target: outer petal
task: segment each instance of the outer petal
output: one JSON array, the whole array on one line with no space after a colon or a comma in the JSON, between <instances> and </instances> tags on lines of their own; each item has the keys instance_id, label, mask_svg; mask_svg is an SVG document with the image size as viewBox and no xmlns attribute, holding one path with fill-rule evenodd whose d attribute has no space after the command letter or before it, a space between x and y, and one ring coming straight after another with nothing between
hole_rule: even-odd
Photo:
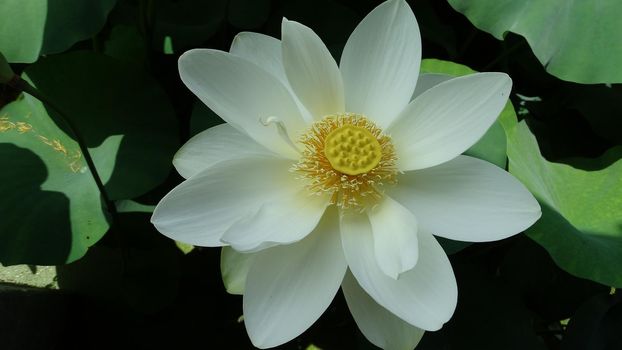
<instances>
[{"instance_id":1,"label":"outer petal","mask_svg":"<svg viewBox=\"0 0 622 350\"><path fill-rule=\"evenodd\" d=\"M271 248L258 253L248 275L243 302L244 316L247 330L253 344L261 349L276 346L295 338L313 324L330 304L339 288L347 267L338 233L338 220L334 209L328 211L315 231L303 240L294 244Z\"/></svg>"},{"instance_id":2,"label":"outer petal","mask_svg":"<svg viewBox=\"0 0 622 350\"><path fill-rule=\"evenodd\" d=\"M389 0L377 7L363 19L351 35L346 44L341 58L340 67L345 87L346 109L350 112L361 113L373 120L383 129L391 123L408 103L415 88L421 60L421 39L417 23L412 10L404 0Z\"/></svg>"},{"instance_id":3,"label":"outer petal","mask_svg":"<svg viewBox=\"0 0 622 350\"><path fill-rule=\"evenodd\" d=\"M166 195L155 208L151 221L160 232L173 239L199 246L222 246L220 239L225 231L241 218L254 214L263 205L290 195L292 191L299 189L300 184L288 170L292 161L271 157L263 157L254 159L236 159L220 162L183 182Z\"/></svg>"},{"instance_id":4,"label":"outer petal","mask_svg":"<svg viewBox=\"0 0 622 350\"><path fill-rule=\"evenodd\" d=\"M320 38L309 28L299 23L283 19L282 26L282 51L284 68L291 87L295 93L316 121L327 115L343 112L345 107L344 102L342 78L338 67L334 59Z\"/></svg>"},{"instance_id":5,"label":"outer petal","mask_svg":"<svg viewBox=\"0 0 622 350\"><path fill-rule=\"evenodd\" d=\"M277 78L287 88L303 116L307 122L312 122L313 120L309 113L296 96L292 89L285 73L282 57L282 44L280 40L267 35L251 32L241 32L235 36L230 49L230 53L243 58L259 66Z\"/></svg>"},{"instance_id":6,"label":"outer petal","mask_svg":"<svg viewBox=\"0 0 622 350\"><path fill-rule=\"evenodd\" d=\"M478 73L452 79L437 85L426 91L409 104L396 121L386 131L391 134L398 157L398 167L403 171L427 168L451 160L466 150L480 139L496 119L506 104L512 85L511 79L505 73Z\"/></svg>"},{"instance_id":7,"label":"outer petal","mask_svg":"<svg viewBox=\"0 0 622 350\"><path fill-rule=\"evenodd\" d=\"M262 156L277 156L275 154L256 142L247 135L237 130L230 125L225 123L208 129L196 135L183 145L181 149L176 153L173 160L173 164L180 175L187 179L196 174L212 166L216 163L225 160L245 158L256 158Z\"/></svg>"},{"instance_id":8,"label":"outer petal","mask_svg":"<svg viewBox=\"0 0 622 350\"><path fill-rule=\"evenodd\" d=\"M400 274L413 268L417 261L418 255L417 232L417 222L413 213L394 200L387 196L374 208L368 214L373 234L375 256L379 267L386 275L392 278L397 279Z\"/></svg>"},{"instance_id":9,"label":"outer petal","mask_svg":"<svg viewBox=\"0 0 622 350\"><path fill-rule=\"evenodd\" d=\"M234 37L230 50L230 53L248 60L254 63L278 78L284 85L288 85L287 78L282 64L281 45L281 41L273 37L259 33L249 32L241 32Z\"/></svg>"},{"instance_id":10,"label":"outer petal","mask_svg":"<svg viewBox=\"0 0 622 350\"><path fill-rule=\"evenodd\" d=\"M228 293L242 295L244 292L246 280L248 273L256 255L256 253L241 253L234 250L233 248L227 246L222 248L221 253L220 265L223 282Z\"/></svg>"},{"instance_id":11,"label":"outer petal","mask_svg":"<svg viewBox=\"0 0 622 350\"><path fill-rule=\"evenodd\" d=\"M417 171L407 172L399 177L397 186L387 191L391 196L418 215L420 229L444 237L456 240L477 242L499 240L523 231L534 223L541 215L539 204L525 186L507 172L487 162L467 156L460 156L455 159L439 166Z\"/></svg>"},{"instance_id":12,"label":"outer petal","mask_svg":"<svg viewBox=\"0 0 622 350\"><path fill-rule=\"evenodd\" d=\"M455 309L457 301L457 284L449 260L440 245L432 235L426 232L419 231L419 257L416 267L402 274L398 280L393 279L384 274L378 265L374 256L373 240L371 226L365 215L348 214L341 217L341 235L344 252L350 269L363 289L379 304L394 314L410 324L425 330L434 331L440 329L445 322L449 320Z\"/></svg>"},{"instance_id":13,"label":"outer petal","mask_svg":"<svg viewBox=\"0 0 622 350\"><path fill-rule=\"evenodd\" d=\"M207 49L196 49L185 52L179 59L179 69L181 78L188 88L200 98L203 102L223 119L239 130L243 131L270 150L288 157L295 159L298 155L279 134L275 125L264 126L259 120L265 120L269 117L275 117L282 121L294 140L306 129L306 123L288 90L278 79L265 70L243 58L222 51Z\"/></svg>"},{"instance_id":14,"label":"outer petal","mask_svg":"<svg viewBox=\"0 0 622 350\"><path fill-rule=\"evenodd\" d=\"M424 330L411 325L396 316L375 302L360 286L352 274L348 270L342 283L342 289L347 303L357 325L363 334L371 343L385 350L410 350L414 349L424 335Z\"/></svg>"},{"instance_id":15,"label":"outer petal","mask_svg":"<svg viewBox=\"0 0 622 350\"><path fill-rule=\"evenodd\" d=\"M221 240L239 251L255 251L275 244L287 244L301 240L316 227L329 203L329 196L322 196L310 195L305 187L298 190L271 202L266 202L253 214L241 219L231 226L224 234Z\"/></svg>"}]
</instances>

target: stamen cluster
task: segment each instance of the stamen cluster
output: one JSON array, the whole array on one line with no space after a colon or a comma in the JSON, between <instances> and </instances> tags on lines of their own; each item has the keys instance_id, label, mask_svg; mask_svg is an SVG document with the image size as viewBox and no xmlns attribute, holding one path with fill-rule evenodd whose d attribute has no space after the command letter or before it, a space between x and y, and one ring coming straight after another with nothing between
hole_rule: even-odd
<instances>
[{"instance_id":1,"label":"stamen cluster","mask_svg":"<svg viewBox=\"0 0 622 350\"><path fill-rule=\"evenodd\" d=\"M293 166L292 170L308 183L308 189L315 194L330 194L332 203L342 208L357 208L362 210L378 201L383 195L382 185L395 183L397 174L396 163L397 158L390 137L383 134L377 126L362 115L351 113L344 113L335 115L330 115L313 124L308 132L302 135L299 141L305 148L298 163ZM366 172L352 175L341 172L335 169L326 155L327 137L336 130L351 128L349 127L363 128L373 136L380 146L380 158L376 166Z\"/></svg>"}]
</instances>

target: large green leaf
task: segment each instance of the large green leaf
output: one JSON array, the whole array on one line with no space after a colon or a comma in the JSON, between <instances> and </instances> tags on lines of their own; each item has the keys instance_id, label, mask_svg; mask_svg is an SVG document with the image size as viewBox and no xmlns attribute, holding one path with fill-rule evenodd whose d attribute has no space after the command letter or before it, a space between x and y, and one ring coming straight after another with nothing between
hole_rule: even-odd
<instances>
[{"instance_id":1,"label":"large green leaf","mask_svg":"<svg viewBox=\"0 0 622 350\"><path fill-rule=\"evenodd\" d=\"M109 13L114 6L117 0L92 0L88 1L76 0L3 0L0 4L0 52L3 52L9 62L22 63L30 63L36 61L40 54L58 53L66 50L77 42L88 38L96 34L103 26Z\"/></svg>"},{"instance_id":2,"label":"large green leaf","mask_svg":"<svg viewBox=\"0 0 622 350\"><path fill-rule=\"evenodd\" d=\"M9 62L29 63L35 61L38 57L43 41L43 32L47 10L47 0L4 0L0 2L0 50L5 56Z\"/></svg>"},{"instance_id":3,"label":"large green leaf","mask_svg":"<svg viewBox=\"0 0 622 350\"><path fill-rule=\"evenodd\" d=\"M79 0L48 0L48 8L44 33L44 37L42 49L42 54L58 53L66 50L79 41L89 38L94 35L102 28L106 21L108 15L115 5L118 0L91 0L87 1Z\"/></svg>"},{"instance_id":4,"label":"large green leaf","mask_svg":"<svg viewBox=\"0 0 622 350\"><path fill-rule=\"evenodd\" d=\"M524 36L537 57L548 72L562 79L582 83L611 83L622 82L622 42L619 35L622 31L622 22L619 17L622 12L622 2L617 0L584 1L500 0L448 0L452 7L463 14L477 27L502 40L508 31Z\"/></svg>"},{"instance_id":5,"label":"large green leaf","mask_svg":"<svg viewBox=\"0 0 622 350\"><path fill-rule=\"evenodd\" d=\"M0 158L3 164L0 173L0 242L0 262L7 265L22 263L49 265L76 260L86 253L87 248L101 238L109 227L102 208L100 193L77 145L69 136L55 125L40 102L29 96L24 97L8 105L0 111Z\"/></svg>"},{"instance_id":6,"label":"large green leaf","mask_svg":"<svg viewBox=\"0 0 622 350\"><path fill-rule=\"evenodd\" d=\"M60 264L76 260L107 231L108 226L100 198L100 193L77 145L63 125L57 126L48 112L57 117L55 111L46 109L41 103L27 95L0 110L0 157L3 163L3 170L0 174L0 188L3 195L0 199L0 262L7 264L27 263L32 264ZM76 52L42 59L26 69L27 78L62 109L68 118L72 120L85 140L110 199L130 198L143 194L163 182L170 172L172 155L178 147L177 123L168 98L156 82L143 71L134 66L103 55L87 52Z\"/></svg>"},{"instance_id":7,"label":"large green leaf","mask_svg":"<svg viewBox=\"0 0 622 350\"><path fill-rule=\"evenodd\" d=\"M549 162L541 156L536 139L525 123L521 122L510 134L508 141L508 155L510 162L510 172L524 183L541 203L543 214L541 219L527 231L528 235L544 247L560 267L577 276L593 280L606 285L622 287L622 207L622 146L612 149L602 157L618 159L614 162L606 162L601 159L596 159L592 161L582 160L583 168L587 168L590 162L596 166L604 163L612 165L601 169L589 171L574 168L568 165Z\"/></svg>"},{"instance_id":8,"label":"large green leaf","mask_svg":"<svg viewBox=\"0 0 622 350\"><path fill-rule=\"evenodd\" d=\"M172 157L178 146L178 127L174 112L167 96L154 79L141 69L133 65L91 52L73 52L67 54L48 57L27 68L26 73L35 86L59 106L76 125L86 140L110 198L115 199L133 198L150 190L165 180L171 168Z\"/></svg>"}]
</instances>

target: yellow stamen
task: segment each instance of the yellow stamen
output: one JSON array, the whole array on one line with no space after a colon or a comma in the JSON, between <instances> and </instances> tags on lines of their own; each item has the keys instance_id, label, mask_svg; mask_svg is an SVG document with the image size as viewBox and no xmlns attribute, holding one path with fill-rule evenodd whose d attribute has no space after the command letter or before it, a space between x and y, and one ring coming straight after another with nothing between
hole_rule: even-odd
<instances>
[{"instance_id":1,"label":"yellow stamen","mask_svg":"<svg viewBox=\"0 0 622 350\"><path fill-rule=\"evenodd\" d=\"M343 208L356 208L363 209L376 203L383 196L382 185L395 183L397 171L395 165L397 158L389 136L383 134L377 126L361 115L350 113L345 113L325 117L311 126L310 130L301 137L300 143L306 146L298 163L293 167L293 171L299 174L301 178L308 182L308 187L311 192L317 194L330 194L331 202Z\"/></svg>"}]
</instances>

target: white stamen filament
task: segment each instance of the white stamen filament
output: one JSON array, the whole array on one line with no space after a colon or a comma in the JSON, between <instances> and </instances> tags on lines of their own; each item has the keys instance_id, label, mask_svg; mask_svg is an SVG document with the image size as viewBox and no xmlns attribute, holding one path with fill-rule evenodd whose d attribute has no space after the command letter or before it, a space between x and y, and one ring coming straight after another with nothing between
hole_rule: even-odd
<instances>
[{"instance_id":1,"label":"white stamen filament","mask_svg":"<svg viewBox=\"0 0 622 350\"><path fill-rule=\"evenodd\" d=\"M286 127L283 121L278 118L274 116L270 116L264 119L260 117L259 122L264 126L269 126L273 124L276 126L279 136L293 149L298 153L301 154L300 150L295 144L290 137Z\"/></svg>"}]
</instances>

